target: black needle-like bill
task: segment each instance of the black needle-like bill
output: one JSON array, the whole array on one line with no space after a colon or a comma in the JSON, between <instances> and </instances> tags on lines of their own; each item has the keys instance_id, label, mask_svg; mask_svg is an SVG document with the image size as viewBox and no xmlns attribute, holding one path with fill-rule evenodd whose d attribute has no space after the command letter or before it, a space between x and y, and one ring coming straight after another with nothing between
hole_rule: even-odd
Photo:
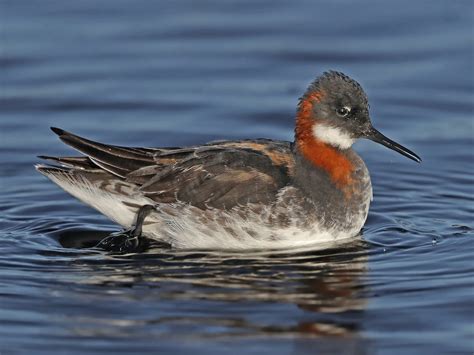
<instances>
[{"instance_id":1,"label":"black needle-like bill","mask_svg":"<svg viewBox=\"0 0 474 355\"><path fill-rule=\"evenodd\" d=\"M365 137L366 138L383 145L409 158L419 163L421 162L421 158L416 154L410 150L401 145L385 136L373 127L371 129Z\"/></svg>"}]
</instances>

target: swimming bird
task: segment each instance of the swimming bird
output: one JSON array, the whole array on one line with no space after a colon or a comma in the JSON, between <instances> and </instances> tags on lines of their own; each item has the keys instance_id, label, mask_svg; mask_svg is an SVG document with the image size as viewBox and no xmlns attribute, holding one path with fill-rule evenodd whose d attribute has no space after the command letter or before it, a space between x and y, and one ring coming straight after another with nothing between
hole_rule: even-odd
<instances>
[{"instance_id":1,"label":"swimming bird","mask_svg":"<svg viewBox=\"0 0 474 355\"><path fill-rule=\"evenodd\" d=\"M127 147L105 144L86 139L58 128L52 128L62 141L84 155L79 157L61 157L39 156L56 163L52 165L38 164L37 170L84 203L94 208L125 228L133 226L141 206L153 205L153 211L147 211L142 233L146 236L169 244L175 248L247 249L296 247L353 237L359 234L366 221L372 196L371 180L365 163L351 148L356 139L366 138L386 146L417 162L422 161L415 153L386 137L372 126L369 111L368 99L360 84L341 72L327 71L313 81L299 101L297 108L294 142L265 139L218 141L203 145L186 147L150 148Z\"/></svg>"}]
</instances>

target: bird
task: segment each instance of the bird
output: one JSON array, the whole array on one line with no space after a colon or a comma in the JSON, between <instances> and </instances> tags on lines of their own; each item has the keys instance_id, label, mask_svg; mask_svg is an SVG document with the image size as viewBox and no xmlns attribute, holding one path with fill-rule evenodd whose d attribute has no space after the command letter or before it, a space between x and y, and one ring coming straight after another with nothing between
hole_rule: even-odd
<instances>
[{"instance_id":1,"label":"bird","mask_svg":"<svg viewBox=\"0 0 474 355\"><path fill-rule=\"evenodd\" d=\"M144 236L178 249L230 249L234 250L263 249L288 249L353 238L359 235L366 221L372 197L372 187L369 172L363 160L352 148L353 143L362 137L383 145L419 163L422 159L413 152L385 136L373 127L370 116L368 98L362 87L358 82L341 72L331 70L323 73L312 82L298 102L295 117L294 141L263 139L223 140L195 146L146 148L111 145L89 140L59 128L51 127L61 141L80 152L82 156L55 157L51 156L38 156L49 163L36 165L37 170L79 200L92 207L125 228L135 227Z\"/></svg>"}]
</instances>

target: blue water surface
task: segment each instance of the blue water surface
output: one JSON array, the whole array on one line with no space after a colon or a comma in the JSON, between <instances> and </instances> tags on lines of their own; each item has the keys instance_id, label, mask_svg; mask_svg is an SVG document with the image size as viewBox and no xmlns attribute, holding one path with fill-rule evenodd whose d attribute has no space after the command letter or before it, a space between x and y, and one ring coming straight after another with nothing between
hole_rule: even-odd
<instances>
[{"instance_id":1,"label":"blue water surface","mask_svg":"<svg viewBox=\"0 0 474 355\"><path fill-rule=\"evenodd\" d=\"M473 1L371 1L255 0L245 1L30 1L0 0L0 354L168 353L173 354L471 354L474 350L473 214L474 204L473 104L474 100ZM119 228L111 222L77 201L35 172L36 155L72 155L72 150L59 142L47 128L54 125L99 141L131 146L172 146L203 143L210 140L261 137L291 141L297 100L313 77L329 69L340 70L359 80L369 95L373 122L381 131L417 152L423 159L421 166L370 141L355 144L371 171L375 199L362 237L347 245L322 251L315 250L240 254L197 251L174 251L157 247L140 254L120 256L80 247L77 242Z\"/></svg>"}]
</instances>

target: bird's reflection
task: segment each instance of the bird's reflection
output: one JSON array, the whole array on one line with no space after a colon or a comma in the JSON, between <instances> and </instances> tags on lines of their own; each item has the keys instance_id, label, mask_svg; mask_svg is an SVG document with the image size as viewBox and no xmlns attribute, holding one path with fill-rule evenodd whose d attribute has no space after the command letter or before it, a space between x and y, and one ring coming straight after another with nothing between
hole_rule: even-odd
<instances>
[{"instance_id":1,"label":"bird's reflection","mask_svg":"<svg viewBox=\"0 0 474 355\"><path fill-rule=\"evenodd\" d=\"M142 293L124 291L121 297L133 302L142 301L141 297L149 302L184 301L207 302L202 307L215 307L207 318L202 309L197 314L176 310L175 315L169 316L146 314L145 320L136 315L139 323L165 324L176 332L182 327L187 329L194 324L196 331L192 332L192 336L202 337L215 336L263 336L271 335L323 337L357 337L358 329L366 304L363 280L367 272L368 249L360 235L349 243L288 251L221 252L213 251L176 251L151 242L147 252L125 255L112 255L98 251L98 259L78 258L72 266L79 268L84 278L80 281L81 285L111 288L115 290L146 287L148 292ZM62 232L57 239L65 248L89 248L110 232L82 231ZM295 306L298 311L286 314L290 319L281 319L277 316L262 316L261 320L249 315L253 308L258 315L258 304L266 305ZM208 333L207 329L213 329L218 327L221 331ZM80 331L80 322L76 322L76 331ZM100 326L102 334L106 328ZM86 328L91 331L90 325Z\"/></svg>"}]
</instances>

